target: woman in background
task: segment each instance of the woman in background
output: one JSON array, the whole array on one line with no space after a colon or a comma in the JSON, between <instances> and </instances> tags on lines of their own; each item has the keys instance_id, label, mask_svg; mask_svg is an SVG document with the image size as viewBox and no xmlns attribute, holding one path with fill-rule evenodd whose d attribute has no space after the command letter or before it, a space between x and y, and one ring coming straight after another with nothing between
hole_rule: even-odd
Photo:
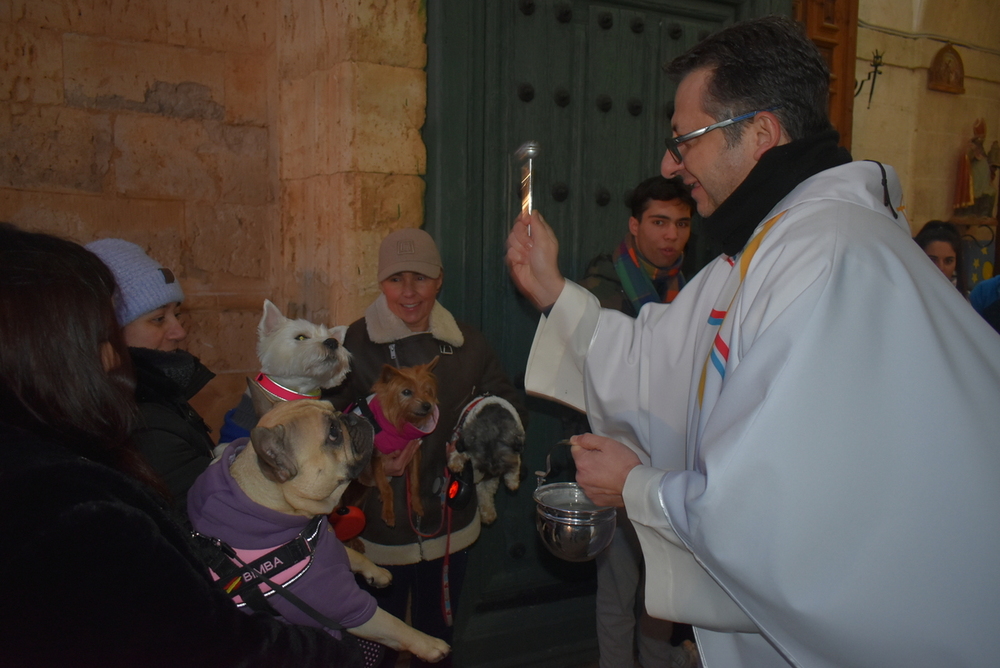
<instances>
[{"instance_id":1,"label":"woman in background","mask_svg":"<svg viewBox=\"0 0 1000 668\"><path fill-rule=\"evenodd\" d=\"M914 239L939 269L960 291L963 296L967 296L967 290L964 278L960 270L962 265L961 246L961 239L956 227L952 223L936 220L932 220L925 224L917 234Z\"/></svg>"},{"instance_id":2,"label":"woman in background","mask_svg":"<svg viewBox=\"0 0 1000 668\"><path fill-rule=\"evenodd\" d=\"M0 666L94 668L284 666L292 668L364 665L359 652L319 630L288 625L266 616L243 614L219 587L194 552L190 536L167 511L164 488L129 439L137 418L129 359L112 302L115 286L112 274L96 256L73 242L0 224L0 534L5 537L0 556L6 603L0 616Z\"/></svg>"}]
</instances>

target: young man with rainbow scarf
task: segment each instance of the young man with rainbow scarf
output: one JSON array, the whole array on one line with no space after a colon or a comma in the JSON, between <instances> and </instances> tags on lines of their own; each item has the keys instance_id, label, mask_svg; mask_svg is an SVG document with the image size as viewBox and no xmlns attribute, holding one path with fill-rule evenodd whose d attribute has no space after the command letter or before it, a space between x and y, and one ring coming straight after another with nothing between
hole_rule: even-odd
<instances>
[{"instance_id":1,"label":"young man with rainbow scarf","mask_svg":"<svg viewBox=\"0 0 1000 668\"><path fill-rule=\"evenodd\" d=\"M691 233L691 217L696 204L680 180L669 180L661 176L655 176L640 183L627 198L626 204L631 211L628 232L614 253L597 255L588 265L581 285L598 297L602 307L617 310L634 318L643 305L649 303L670 303L686 282L681 270L684 258L684 250Z\"/></svg>"}]
</instances>

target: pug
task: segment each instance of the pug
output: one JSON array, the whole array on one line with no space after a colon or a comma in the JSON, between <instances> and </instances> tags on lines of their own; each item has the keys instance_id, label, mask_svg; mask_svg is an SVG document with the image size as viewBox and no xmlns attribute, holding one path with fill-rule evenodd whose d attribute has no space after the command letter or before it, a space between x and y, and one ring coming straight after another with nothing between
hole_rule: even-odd
<instances>
[{"instance_id":1,"label":"pug","mask_svg":"<svg viewBox=\"0 0 1000 668\"><path fill-rule=\"evenodd\" d=\"M273 609L289 622L319 627L321 623L263 583L262 577L282 586L324 616L343 626L350 634L402 651L408 651L427 662L437 662L450 652L449 644L420 632L376 606L374 598L357 585L353 573L358 573L375 587L388 586L391 574L337 540L325 517L336 508L346 487L368 464L372 454L373 433L370 424L358 415L338 413L329 402L308 399L275 402L257 383L248 380L255 410L261 415L248 443L244 438L231 443L222 456L199 477L189 494L189 515L195 532L227 543L247 566L242 575L223 584L240 605L240 592L257 586ZM317 516L321 518L312 554L292 565L275 550L300 539ZM250 614L250 605L242 608Z\"/></svg>"}]
</instances>

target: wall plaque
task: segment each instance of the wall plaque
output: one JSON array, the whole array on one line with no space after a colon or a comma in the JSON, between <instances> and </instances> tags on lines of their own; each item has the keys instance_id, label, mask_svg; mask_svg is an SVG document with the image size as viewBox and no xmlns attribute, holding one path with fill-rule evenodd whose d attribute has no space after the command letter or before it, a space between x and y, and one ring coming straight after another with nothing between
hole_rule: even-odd
<instances>
[{"instance_id":1,"label":"wall plaque","mask_svg":"<svg viewBox=\"0 0 1000 668\"><path fill-rule=\"evenodd\" d=\"M928 89L957 94L964 94L964 66L960 55L951 44L947 44L938 51L933 60L928 72Z\"/></svg>"}]
</instances>

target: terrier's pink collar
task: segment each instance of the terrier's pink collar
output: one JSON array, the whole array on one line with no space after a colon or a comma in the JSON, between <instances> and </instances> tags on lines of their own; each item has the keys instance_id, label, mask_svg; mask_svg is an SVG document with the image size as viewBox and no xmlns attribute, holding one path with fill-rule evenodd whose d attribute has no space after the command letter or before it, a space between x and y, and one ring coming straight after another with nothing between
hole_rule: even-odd
<instances>
[{"instance_id":1,"label":"terrier's pink collar","mask_svg":"<svg viewBox=\"0 0 1000 668\"><path fill-rule=\"evenodd\" d=\"M277 383L261 371L255 379L258 384L265 390L272 395L284 401L290 401L302 399L318 399L321 395L319 388L311 393L304 394L296 392Z\"/></svg>"}]
</instances>

